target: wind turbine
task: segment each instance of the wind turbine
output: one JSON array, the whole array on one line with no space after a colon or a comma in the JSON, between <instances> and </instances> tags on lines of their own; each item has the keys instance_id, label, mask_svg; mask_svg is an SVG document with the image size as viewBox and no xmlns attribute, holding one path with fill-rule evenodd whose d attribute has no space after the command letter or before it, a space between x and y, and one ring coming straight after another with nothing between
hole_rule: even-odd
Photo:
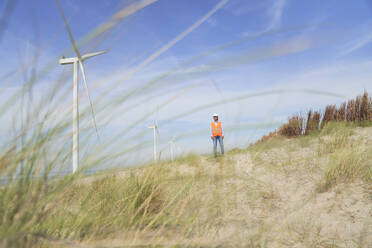
<instances>
[{"instance_id":1,"label":"wind turbine","mask_svg":"<svg viewBox=\"0 0 372 248\"><path fill-rule=\"evenodd\" d=\"M170 151L171 160L173 163L174 159L174 143L175 137L174 137L167 143L169 143Z\"/></svg>"},{"instance_id":2,"label":"wind turbine","mask_svg":"<svg viewBox=\"0 0 372 248\"><path fill-rule=\"evenodd\" d=\"M156 163L158 159L157 158L157 140L158 128L157 121L154 121L154 125L152 126L147 127L153 129L153 133L154 145L154 162Z\"/></svg>"},{"instance_id":3,"label":"wind turbine","mask_svg":"<svg viewBox=\"0 0 372 248\"><path fill-rule=\"evenodd\" d=\"M79 66L81 71L86 91L89 101L94 125L97 136L99 138L95 117L93 106L89 92L84 69L83 62L87 59L107 52L107 50L98 52L90 53L81 56L76 44L69 26L58 0L56 0L57 5L64 22L66 28L71 42L73 47L76 54L76 57L67 58L63 57L58 61L62 65L73 64L73 126L73 136L72 155L73 153L72 164L73 172L77 172L76 171L79 165L79 119L78 83L78 72Z\"/></svg>"}]
</instances>

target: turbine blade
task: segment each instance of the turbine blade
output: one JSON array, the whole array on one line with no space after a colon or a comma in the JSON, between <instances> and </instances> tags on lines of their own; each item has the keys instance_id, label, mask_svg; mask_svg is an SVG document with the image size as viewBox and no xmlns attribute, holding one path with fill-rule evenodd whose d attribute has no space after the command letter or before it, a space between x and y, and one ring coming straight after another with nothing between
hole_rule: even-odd
<instances>
[{"instance_id":1,"label":"turbine blade","mask_svg":"<svg viewBox=\"0 0 372 248\"><path fill-rule=\"evenodd\" d=\"M95 52L82 55L82 59L83 61L94 56L97 56L108 52L110 50L105 50L103 51Z\"/></svg>"},{"instance_id":2,"label":"turbine blade","mask_svg":"<svg viewBox=\"0 0 372 248\"><path fill-rule=\"evenodd\" d=\"M71 41L72 45L79 60L80 63L81 61L81 56L76 44L76 43L74 39L71 31L66 18L64 14L62 9L58 0L56 0L57 5L64 22L66 28Z\"/></svg>"},{"instance_id":3,"label":"turbine blade","mask_svg":"<svg viewBox=\"0 0 372 248\"><path fill-rule=\"evenodd\" d=\"M100 138L98 132L97 126L96 124L95 113L93 107L93 103L92 103L90 95L89 90L87 83L86 78L84 67L82 63L83 62L79 62L80 68L81 70L84 83L84 84L89 101L92 115L93 120L95 129L98 139Z\"/></svg>"}]
</instances>

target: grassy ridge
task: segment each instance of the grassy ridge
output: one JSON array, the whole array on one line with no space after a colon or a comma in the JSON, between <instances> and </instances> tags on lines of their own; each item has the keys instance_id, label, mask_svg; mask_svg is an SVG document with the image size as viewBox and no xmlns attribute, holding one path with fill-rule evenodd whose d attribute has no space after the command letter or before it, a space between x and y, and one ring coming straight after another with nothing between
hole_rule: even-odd
<instances>
[{"instance_id":1,"label":"grassy ridge","mask_svg":"<svg viewBox=\"0 0 372 248\"><path fill-rule=\"evenodd\" d=\"M278 137L253 145L246 149L235 149L222 158L215 159L207 156L190 155L173 162L165 162L140 168L87 177L78 174L51 180L46 177L35 178L25 171L23 180L15 180L2 187L0 193L1 205L0 209L1 217L0 236L3 247L26 247L37 245L48 247L67 247L83 242L95 242L120 237L124 245L147 244L178 244L182 245L203 244L210 246L218 244L234 245L241 242L252 247L263 247L275 241L271 234L273 226L269 228L265 224L244 239L236 237L229 241L209 239L210 235L222 236L226 227L232 221L230 215L241 208L257 208L261 211L276 211L275 203L283 198L280 187L276 186L277 181L266 177L272 173L287 177L304 172L314 178L313 191L320 193L330 191L335 186L360 180L368 184L372 183L371 162L371 140L362 136L355 136L356 124L330 122L318 133L293 139ZM258 170L263 179L253 176L253 172L245 173L252 166L252 170ZM302 155L298 152L302 150L311 149L310 155ZM242 164L239 157L247 155L249 159Z\"/></svg>"},{"instance_id":2,"label":"grassy ridge","mask_svg":"<svg viewBox=\"0 0 372 248\"><path fill-rule=\"evenodd\" d=\"M288 120L288 122L284 124L276 130L262 137L260 141L265 141L270 138L279 135L287 137L296 137L302 135L308 135L313 132L317 132L321 130L330 122L343 122L354 123L361 126L370 125L372 118L372 96L371 98L366 91L361 95L356 97L356 98L343 103L338 107L335 105L327 105L323 111L317 111L309 110L305 116L305 117L299 114L291 116Z\"/></svg>"}]
</instances>

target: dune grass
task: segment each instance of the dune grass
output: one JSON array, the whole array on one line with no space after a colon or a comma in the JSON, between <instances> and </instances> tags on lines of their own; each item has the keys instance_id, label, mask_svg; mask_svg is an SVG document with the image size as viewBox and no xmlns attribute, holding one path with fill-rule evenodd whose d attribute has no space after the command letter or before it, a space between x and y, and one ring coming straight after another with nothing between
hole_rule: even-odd
<instances>
[{"instance_id":1,"label":"dune grass","mask_svg":"<svg viewBox=\"0 0 372 248\"><path fill-rule=\"evenodd\" d=\"M282 125L279 129L272 132L268 135L262 137L261 141L264 141L272 137L279 135L287 137L297 137L303 135L308 135L314 132L318 132L325 128L328 123L332 122L348 123L352 125L363 126L370 126L372 122L372 99L368 94L366 90L362 95L358 96L354 99L349 100L348 102L344 102L338 107L335 105L327 105L323 111L314 111L310 109L304 118L301 114L296 114L288 118L288 121Z\"/></svg>"},{"instance_id":2,"label":"dune grass","mask_svg":"<svg viewBox=\"0 0 372 248\"><path fill-rule=\"evenodd\" d=\"M306 137L290 140L274 133L267 139L245 149L237 149L227 153L225 157L202 156L190 154L173 162L168 161L123 171L108 172L87 176L88 169L113 163L112 161L147 143L145 142L131 146L117 140L125 136L124 141L140 139L147 130L128 134L152 114L170 103L191 86L184 87L178 95L174 95L136 120L130 121L124 130L110 140L91 148L92 133L86 130L89 108L81 109L81 143L87 146L81 168L76 174L69 174L71 152L70 135L70 108L64 104L71 91L63 79L51 87L25 116L20 116L25 123L21 128L9 133L9 139L2 143L0 158L0 174L5 181L0 187L0 247L72 247L84 243L104 241L120 237L125 246L137 245L196 246L223 246L269 247L268 243L276 238L270 235L273 227L262 219L269 213L279 208L276 203L283 198L271 175L284 173L287 177L300 168L299 164L303 159L296 156L296 147L309 148L315 139L319 139L318 157L332 156L319 183L319 191L324 192L341 182L348 182L360 178L369 182L371 176L369 151L360 150L351 152L350 148L355 142L349 139L353 131L347 126L332 126L335 108L329 108L323 130L319 132L319 116L314 114ZM118 108L132 100L130 105L135 107L158 95L160 90L169 90L158 86L185 82L182 80L169 79L163 83L164 78L194 63L198 58L210 56L230 44L225 44L185 61L175 68L137 87L121 90L118 86L132 74L148 64L193 30L187 29L122 76L120 80L110 84L107 91L100 96L98 112L106 111L113 106ZM357 104L350 102L342 108L348 121L359 120L359 125L368 126L370 105L366 93ZM220 101L211 102L172 116L168 122L210 107L260 96L286 93L290 90L270 90L262 92L245 94ZM257 178L248 174L244 167L237 169L238 163L233 156L248 154L253 167L261 169L260 175L268 174L272 177ZM219 67L223 68L260 61L264 57L246 53L243 62L230 56ZM293 118L283 131L291 136L298 136L303 133L303 118ZM16 106L17 100L25 94L23 90L6 99L0 108L0 113L4 114ZM84 39L84 44L105 30L113 27L126 16L116 16L116 22L108 27L105 23ZM54 66L55 58L41 72L24 84L25 88L30 88ZM258 217L253 215L247 224L241 218L240 211L245 208L259 212ZM146 6L133 3L129 7L132 13ZM307 229L298 231L300 239L313 244L305 238ZM103 98L115 90L118 95L104 102ZM224 4L220 4L205 15L204 20ZM277 152L282 160L272 158L270 152ZM120 147L119 151L110 151L115 147ZM232 229L234 234L227 235ZM105 123L111 120L103 118Z\"/></svg>"},{"instance_id":3,"label":"dune grass","mask_svg":"<svg viewBox=\"0 0 372 248\"><path fill-rule=\"evenodd\" d=\"M1 215L0 236L3 245L7 247L21 247L59 240L66 242L70 240L84 240L92 238L98 239L108 237L119 231L146 230L160 230L167 225L175 225L182 220L177 217L183 209L179 206L184 204L190 187L189 178L177 178L177 184L168 169L156 166L149 166L143 169L127 170L124 176L106 175L87 181L87 177L77 174L60 178L49 179L45 177L37 178L34 174L25 172L22 179L9 182L0 189L0 198L2 202L0 210Z\"/></svg>"},{"instance_id":4,"label":"dune grass","mask_svg":"<svg viewBox=\"0 0 372 248\"><path fill-rule=\"evenodd\" d=\"M357 179L365 180L368 184L372 182L371 154L371 149L363 151L359 150L341 149L332 155L324 173L324 175L318 187L318 192L323 192L328 190L332 187L340 183L346 183L351 182Z\"/></svg>"},{"instance_id":5,"label":"dune grass","mask_svg":"<svg viewBox=\"0 0 372 248\"><path fill-rule=\"evenodd\" d=\"M356 126L355 124L345 123L328 123L326 127L322 130L319 145L319 155L327 154L331 154L329 161L325 170L324 175L318 187L318 191L322 192L326 191L333 186L340 183L350 182L358 178L364 180L369 183L372 182L372 171L371 148L368 144L361 146L360 143L363 142L363 137L356 139L352 139L353 130Z\"/></svg>"},{"instance_id":6,"label":"dune grass","mask_svg":"<svg viewBox=\"0 0 372 248\"><path fill-rule=\"evenodd\" d=\"M306 171L317 182L316 191L322 193L330 190L336 185L360 180L371 183L371 154L370 145L363 146L364 137L354 138L356 125L348 123L330 122L321 131L293 139L279 136L253 145L245 149L236 149L228 153L223 157L214 158L208 155L190 154L172 161L167 161L138 168L103 172L96 175L88 176L79 173L60 177L50 177L50 171L46 170L40 175L36 153L33 159L23 160L23 168L16 177L2 186L0 192L1 203L0 208L1 219L0 230L1 245L5 247L27 247L37 245L43 247L66 247L83 242L96 242L120 236L128 246L139 244L180 244L184 246L195 244L215 244L206 236L221 235L231 221L239 223L237 219L232 219L230 211L244 203L247 207L264 211L273 211L278 208L275 202L281 201L282 195L271 175L282 174L286 177ZM270 228L266 223L245 238L237 236L226 244L237 244L241 242L250 247L269 247L270 239ZM253 165L265 179L260 179L241 172L244 167L239 169L237 160L240 155L248 155ZM10 148L3 156L2 163L17 164L23 157L15 150ZM290 242L312 244L319 242L309 236L307 229L303 229L303 235L297 227L297 239ZM305 156L296 156L302 149L312 151ZM16 172L8 167L6 171L9 176ZM320 171L322 176L317 179L315 175ZM323 158L326 163L320 165ZM316 227L308 227L312 230Z\"/></svg>"}]
</instances>

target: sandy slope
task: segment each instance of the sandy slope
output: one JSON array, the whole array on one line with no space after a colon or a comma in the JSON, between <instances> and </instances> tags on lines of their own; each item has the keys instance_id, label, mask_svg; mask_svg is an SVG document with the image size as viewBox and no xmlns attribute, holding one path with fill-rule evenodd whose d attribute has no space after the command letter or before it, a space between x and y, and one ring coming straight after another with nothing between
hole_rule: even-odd
<instances>
[{"instance_id":1,"label":"sandy slope","mask_svg":"<svg viewBox=\"0 0 372 248\"><path fill-rule=\"evenodd\" d=\"M203 225L203 232L195 231L186 237L176 232L156 239L158 243L166 246L178 244L182 245L216 247L214 246L227 247L247 246L256 247L372 247L372 186L358 179L350 183L341 183L322 193L317 192L317 188L324 172L325 167L333 153L320 154L319 150L321 140L315 138L299 140L283 140L280 144L266 148L229 154L222 159L216 159L203 157L197 163L191 164L186 163L162 165L167 167L175 173L183 175L190 175L200 179L192 190L195 198L199 199L201 211L197 212L199 220L205 218ZM83 243L82 246L95 246L104 247L153 244L155 240L151 234L145 235L135 241L129 241L127 233L112 239ZM372 147L372 128L359 128L354 130L351 139L356 141L353 149Z\"/></svg>"},{"instance_id":2,"label":"sandy slope","mask_svg":"<svg viewBox=\"0 0 372 248\"><path fill-rule=\"evenodd\" d=\"M242 154L234 156L238 173L262 182L262 197L251 203L249 188L252 180L243 180L236 182L238 186L238 202L237 207L228 212L229 219L240 220L240 227L232 222L226 221L225 229L218 242L237 245L242 244L250 236L262 236L262 243L266 239L270 247L315 247L335 244L342 247L356 247L360 244L366 247L372 247L372 187L358 180L348 184L340 184L324 193L317 193L316 189L323 172L323 165L327 162L329 155L317 156L317 150L318 142L312 141L314 143L302 147L293 142L284 147L275 148L261 154L261 161L252 160L256 154ZM372 128L355 130L352 139L360 139L359 146L372 146Z\"/></svg>"}]
</instances>

